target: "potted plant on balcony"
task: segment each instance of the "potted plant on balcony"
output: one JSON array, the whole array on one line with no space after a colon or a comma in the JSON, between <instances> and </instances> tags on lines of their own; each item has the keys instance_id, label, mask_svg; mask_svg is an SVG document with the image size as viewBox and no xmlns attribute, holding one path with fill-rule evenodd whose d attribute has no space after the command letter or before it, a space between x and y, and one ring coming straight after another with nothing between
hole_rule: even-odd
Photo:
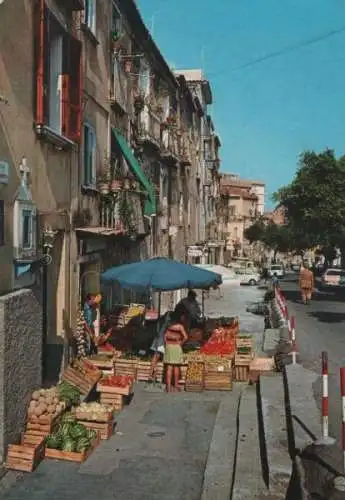
<instances>
[{"instance_id":1,"label":"potted plant on balcony","mask_svg":"<svg viewBox=\"0 0 345 500\"><path fill-rule=\"evenodd\" d=\"M110 188L110 181L111 163L106 153L105 153L103 162L103 166L101 174L98 180L98 188L101 194L105 195L109 194Z\"/></svg>"},{"instance_id":2,"label":"potted plant on balcony","mask_svg":"<svg viewBox=\"0 0 345 500\"><path fill-rule=\"evenodd\" d=\"M133 182L130 176L127 174L124 178L123 182L123 186L124 190L129 191L131 188L132 182Z\"/></svg>"},{"instance_id":3,"label":"potted plant on balcony","mask_svg":"<svg viewBox=\"0 0 345 500\"><path fill-rule=\"evenodd\" d=\"M138 191L139 189L139 182L136 180L132 180L131 185L131 189L134 191Z\"/></svg>"},{"instance_id":4,"label":"potted plant on balcony","mask_svg":"<svg viewBox=\"0 0 345 500\"><path fill-rule=\"evenodd\" d=\"M118 160L119 159L113 158L113 169L112 180L110 186L111 191L114 193L121 191L123 186L122 179L120 164Z\"/></svg>"}]
</instances>

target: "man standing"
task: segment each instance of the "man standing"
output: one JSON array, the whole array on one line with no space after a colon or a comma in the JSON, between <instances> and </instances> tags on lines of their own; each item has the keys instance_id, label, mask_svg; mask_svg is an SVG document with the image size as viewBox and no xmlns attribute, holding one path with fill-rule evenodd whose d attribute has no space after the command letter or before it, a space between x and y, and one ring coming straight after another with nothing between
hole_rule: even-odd
<instances>
[{"instance_id":1,"label":"man standing","mask_svg":"<svg viewBox=\"0 0 345 500\"><path fill-rule=\"evenodd\" d=\"M188 333L194 327L200 326L202 319L202 314L201 309L196 299L198 295L193 290L189 290L187 297L181 300L176 306L175 310L181 314L186 314L188 323L188 329L187 327Z\"/></svg>"},{"instance_id":2,"label":"man standing","mask_svg":"<svg viewBox=\"0 0 345 500\"><path fill-rule=\"evenodd\" d=\"M97 314L95 309L97 302L96 296L93 294L88 294L85 301L83 310L85 322L86 349L86 355L94 354L96 350L95 343L95 334L94 323Z\"/></svg>"},{"instance_id":3,"label":"man standing","mask_svg":"<svg viewBox=\"0 0 345 500\"><path fill-rule=\"evenodd\" d=\"M301 294L303 304L309 304L311 299L314 286L314 277L313 273L309 268L309 264L305 262L301 268L300 274L299 283Z\"/></svg>"}]
</instances>

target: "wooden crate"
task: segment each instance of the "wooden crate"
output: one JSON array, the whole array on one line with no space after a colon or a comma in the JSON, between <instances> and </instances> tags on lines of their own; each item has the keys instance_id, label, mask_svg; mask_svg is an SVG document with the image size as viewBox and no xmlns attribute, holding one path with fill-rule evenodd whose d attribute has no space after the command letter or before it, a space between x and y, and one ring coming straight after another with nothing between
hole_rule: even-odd
<instances>
[{"instance_id":1,"label":"wooden crate","mask_svg":"<svg viewBox=\"0 0 345 500\"><path fill-rule=\"evenodd\" d=\"M205 390L224 391L228 391L232 390L232 370L230 369L222 371L211 369L206 369L205 374L204 382L204 386Z\"/></svg>"},{"instance_id":2,"label":"wooden crate","mask_svg":"<svg viewBox=\"0 0 345 500\"><path fill-rule=\"evenodd\" d=\"M181 365L181 372L180 379L179 383L182 385L186 383L186 378L188 366L187 364L183 364L185 365Z\"/></svg>"},{"instance_id":3,"label":"wooden crate","mask_svg":"<svg viewBox=\"0 0 345 500\"><path fill-rule=\"evenodd\" d=\"M86 427L86 428L91 429L99 433L101 441L102 440L106 440L110 438L113 434L113 430L115 425L114 419L108 422L103 422L103 423L84 420L79 420L78 418L78 423L80 423Z\"/></svg>"},{"instance_id":4,"label":"wooden crate","mask_svg":"<svg viewBox=\"0 0 345 500\"><path fill-rule=\"evenodd\" d=\"M98 417L98 420L90 420L88 417L89 414L80 410L80 406L75 409L75 418L79 420L96 422L105 423L111 422L113 419L113 412L110 410L104 412L104 415Z\"/></svg>"},{"instance_id":5,"label":"wooden crate","mask_svg":"<svg viewBox=\"0 0 345 500\"><path fill-rule=\"evenodd\" d=\"M204 377L205 367L204 363L198 362L192 362L188 365L186 373L185 390L188 392L199 392L203 391L204 387ZM188 372L193 369L193 365L194 365L196 364L200 365L201 369L201 376L200 380L190 380L188 376Z\"/></svg>"},{"instance_id":6,"label":"wooden crate","mask_svg":"<svg viewBox=\"0 0 345 500\"><path fill-rule=\"evenodd\" d=\"M70 452L59 450L52 449L45 447L45 458L57 459L58 460L71 461L81 463L85 461L99 444L100 440L100 435L98 434L94 441L89 449L83 452Z\"/></svg>"},{"instance_id":7,"label":"wooden crate","mask_svg":"<svg viewBox=\"0 0 345 500\"><path fill-rule=\"evenodd\" d=\"M138 361L137 365L136 380L139 381L145 381L149 380L151 372L151 362L149 361ZM156 374L157 372L157 366L156 368Z\"/></svg>"},{"instance_id":8,"label":"wooden crate","mask_svg":"<svg viewBox=\"0 0 345 500\"><path fill-rule=\"evenodd\" d=\"M106 405L110 406L114 411L118 412L122 410L124 405L124 398L122 395L109 393L101 393L100 399L100 403Z\"/></svg>"},{"instance_id":9,"label":"wooden crate","mask_svg":"<svg viewBox=\"0 0 345 500\"><path fill-rule=\"evenodd\" d=\"M135 381L136 380L137 374L137 367L138 361L136 360L116 359L114 363L114 373L115 375L126 376L133 376Z\"/></svg>"},{"instance_id":10,"label":"wooden crate","mask_svg":"<svg viewBox=\"0 0 345 500\"><path fill-rule=\"evenodd\" d=\"M103 385L100 383L98 383L96 389L98 392L108 394L117 394L127 396L133 393L134 391L134 385L133 383L125 387L109 386Z\"/></svg>"},{"instance_id":11,"label":"wooden crate","mask_svg":"<svg viewBox=\"0 0 345 500\"><path fill-rule=\"evenodd\" d=\"M62 374L62 380L66 381L78 388L83 395L87 395L92 389L98 381L102 376L101 371L97 370L93 377L88 376L84 377L78 371L73 369L72 367L68 367Z\"/></svg>"},{"instance_id":12,"label":"wooden crate","mask_svg":"<svg viewBox=\"0 0 345 500\"><path fill-rule=\"evenodd\" d=\"M26 436L24 439L22 436L22 441L20 445L9 445L8 450L6 464L6 468L9 469L26 472L32 472L39 464L43 459L45 455L45 446L44 439L39 436L33 437Z\"/></svg>"},{"instance_id":13,"label":"wooden crate","mask_svg":"<svg viewBox=\"0 0 345 500\"><path fill-rule=\"evenodd\" d=\"M234 380L237 381L241 381L245 382L249 380L249 367L252 357L251 355L236 355L235 358L235 369Z\"/></svg>"},{"instance_id":14,"label":"wooden crate","mask_svg":"<svg viewBox=\"0 0 345 500\"><path fill-rule=\"evenodd\" d=\"M252 383L258 382L260 375L273 375L275 372L275 365L274 358L265 358L255 357L251 362L249 366L249 381Z\"/></svg>"},{"instance_id":15,"label":"wooden crate","mask_svg":"<svg viewBox=\"0 0 345 500\"><path fill-rule=\"evenodd\" d=\"M61 414L52 419L46 419L46 423L38 422L33 422L29 420L28 421L26 427L27 432L33 435L44 437L54 432L54 430L59 424L61 420L63 413L61 413Z\"/></svg>"}]
</instances>

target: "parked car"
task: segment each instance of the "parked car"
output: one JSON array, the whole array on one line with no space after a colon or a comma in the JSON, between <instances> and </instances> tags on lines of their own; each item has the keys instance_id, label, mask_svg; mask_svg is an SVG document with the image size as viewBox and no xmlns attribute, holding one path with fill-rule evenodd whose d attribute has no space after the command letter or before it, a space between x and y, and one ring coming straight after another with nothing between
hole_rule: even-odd
<instances>
[{"instance_id":1,"label":"parked car","mask_svg":"<svg viewBox=\"0 0 345 500\"><path fill-rule=\"evenodd\" d=\"M301 264L299 263L294 263L292 264L291 265L291 270L295 272L300 272Z\"/></svg>"},{"instance_id":2,"label":"parked car","mask_svg":"<svg viewBox=\"0 0 345 500\"><path fill-rule=\"evenodd\" d=\"M336 288L341 288L339 287L345 288L345 271L344 269L336 268L330 268L325 271L321 278L321 287L322 289L335 287Z\"/></svg>"},{"instance_id":3,"label":"parked car","mask_svg":"<svg viewBox=\"0 0 345 500\"><path fill-rule=\"evenodd\" d=\"M273 277L275 275L279 278L284 278L285 274L284 266L280 264L272 264L268 269L268 275L269 277Z\"/></svg>"},{"instance_id":4,"label":"parked car","mask_svg":"<svg viewBox=\"0 0 345 500\"><path fill-rule=\"evenodd\" d=\"M261 278L260 273L256 272L252 272L248 270L242 271L238 270L237 272L236 270L236 275L239 277L241 286L242 285L247 285L254 286L259 284Z\"/></svg>"}]
</instances>

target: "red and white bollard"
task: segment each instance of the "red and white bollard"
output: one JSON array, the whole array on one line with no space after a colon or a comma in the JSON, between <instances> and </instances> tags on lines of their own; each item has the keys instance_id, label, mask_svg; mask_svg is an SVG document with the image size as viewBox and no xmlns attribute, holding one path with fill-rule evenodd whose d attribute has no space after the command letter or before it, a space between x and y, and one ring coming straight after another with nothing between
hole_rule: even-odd
<instances>
[{"instance_id":1,"label":"red and white bollard","mask_svg":"<svg viewBox=\"0 0 345 500\"><path fill-rule=\"evenodd\" d=\"M343 462L343 473L345 473L345 368L343 367L341 368L340 369L340 380L341 390L342 412L342 442Z\"/></svg>"},{"instance_id":2,"label":"red and white bollard","mask_svg":"<svg viewBox=\"0 0 345 500\"><path fill-rule=\"evenodd\" d=\"M328 384L328 356L327 352L323 351L322 354L322 416L322 437L314 443L317 445L331 445L335 443L335 439L329 436L329 407Z\"/></svg>"},{"instance_id":3,"label":"red and white bollard","mask_svg":"<svg viewBox=\"0 0 345 500\"><path fill-rule=\"evenodd\" d=\"M291 318L290 324L291 334L292 352L291 350L292 360L292 364L296 364L297 359L296 342L295 322L295 318L293 315Z\"/></svg>"}]
</instances>

